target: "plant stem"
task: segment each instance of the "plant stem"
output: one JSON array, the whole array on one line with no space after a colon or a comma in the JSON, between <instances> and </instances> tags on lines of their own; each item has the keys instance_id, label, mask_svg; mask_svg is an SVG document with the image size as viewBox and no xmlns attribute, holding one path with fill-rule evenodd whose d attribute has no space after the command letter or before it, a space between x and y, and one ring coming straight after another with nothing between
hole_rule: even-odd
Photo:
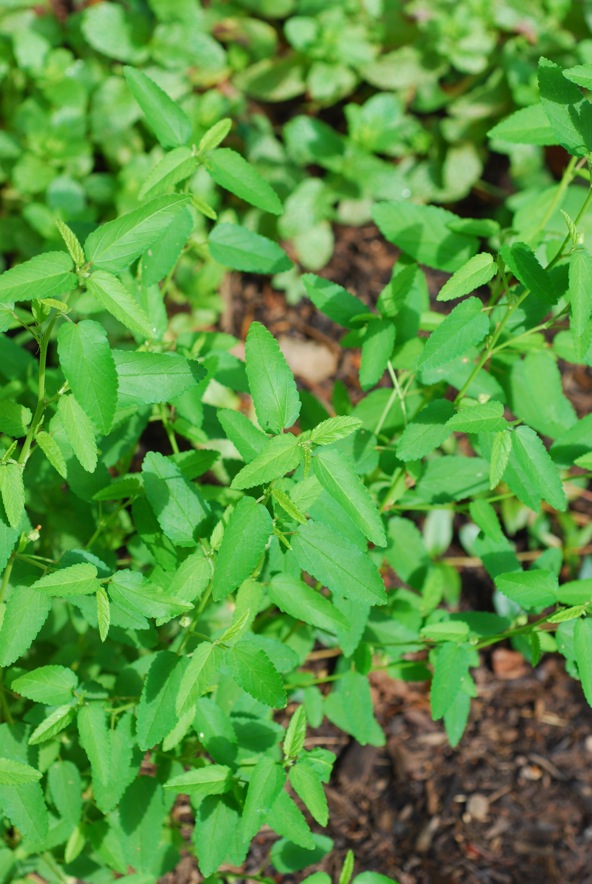
<instances>
[{"instance_id":1,"label":"plant stem","mask_svg":"<svg viewBox=\"0 0 592 884\"><path fill-rule=\"evenodd\" d=\"M491 338L487 347L463 386L454 400L455 405L463 398L473 381L490 357L508 321L514 312L530 293L527 289L519 298L508 306L505 314L499 322Z\"/></svg>"},{"instance_id":2,"label":"plant stem","mask_svg":"<svg viewBox=\"0 0 592 884\"><path fill-rule=\"evenodd\" d=\"M162 404L160 410L160 418L168 438L172 450L174 454L179 454L179 449L175 434L170 422L168 413L167 412L167 408L165 404Z\"/></svg>"},{"instance_id":3,"label":"plant stem","mask_svg":"<svg viewBox=\"0 0 592 884\"><path fill-rule=\"evenodd\" d=\"M16 548L10 557L5 569L0 587L0 603L3 601L9 582L14 563L17 553Z\"/></svg>"},{"instance_id":4,"label":"plant stem","mask_svg":"<svg viewBox=\"0 0 592 884\"><path fill-rule=\"evenodd\" d=\"M59 314L56 312L49 322L46 331L42 334L40 342L39 372L37 405L18 460L19 463L24 465L27 461L31 452L31 448L36 432L42 421L46 405L45 396L46 369L47 363L47 353L52 331Z\"/></svg>"},{"instance_id":5,"label":"plant stem","mask_svg":"<svg viewBox=\"0 0 592 884\"><path fill-rule=\"evenodd\" d=\"M387 364L387 369L392 381L395 390L401 403L401 407L404 423L406 426L408 420L405 399L405 397L403 393L395 370L390 359Z\"/></svg>"},{"instance_id":6,"label":"plant stem","mask_svg":"<svg viewBox=\"0 0 592 884\"><path fill-rule=\"evenodd\" d=\"M538 225L532 238L533 239L541 232L542 232L558 206L569 185L575 176L578 163L583 164L577 157L572 157L569 162L565 170L554 198Z\"/></svg>"}]
</instances>

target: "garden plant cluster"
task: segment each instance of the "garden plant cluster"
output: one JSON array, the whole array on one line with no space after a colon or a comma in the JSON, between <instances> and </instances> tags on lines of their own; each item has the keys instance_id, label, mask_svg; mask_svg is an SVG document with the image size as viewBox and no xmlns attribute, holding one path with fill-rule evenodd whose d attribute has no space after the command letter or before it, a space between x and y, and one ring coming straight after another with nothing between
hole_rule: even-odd
<instances>
[{"instance_id":1,"label":"garden plant cluster","mask_svg":"<svg viewBox=\"0 0 592 884\"><path fill-rule=\"evenodd\" d=\"M87 4L6 0L0 6L0 71L5 129L0 135L0 247L5 265L0 287L0 884L25 881L151 884L173 869L189 850L207 882L299 874L310 884L331 884L318 865L331 851L326 793L335 756L307 738L325 719L363 745L381 746L386 738L374 715L369 677L377 669L396 679L430 683L430 711L455 747L469 722L480 650L507 641L534 666L546 652L560 655L592 704L592 571L579 552L592 538L573 512L592 472L592 415L580 415L564 392L559 365L592 366L592 10L587 3L401 0L136 0ZM221 282L228 270L269 276L293 304L305 297L343 331L340 345L360 352L358 390L335 385L332 401L302 394L274 336L257 320L247 330L244 361L234 354L237 338L218 330ZM400 254L375 305L318 274L333 254L333 223L362 224L371 220ZM444 557L453 541L482 563L494 595L483 589L483 611L463 605L461 575ZM263 825L278 835L262 868L240 872ZM358 869L348 853L338 884L385 884L380 869ZM189 796L194 822L188 844L173 813L178 795ZM515 192L508 198L486 172L496 160L505 162ZM472 218L461 201L475 192L491 199L491 213ZM332 675L319 678L311 653L334 651ZM426 272L446 280L430 302ZM519 542L538 554L524 561Z\"/></svg>"}]
</instances>

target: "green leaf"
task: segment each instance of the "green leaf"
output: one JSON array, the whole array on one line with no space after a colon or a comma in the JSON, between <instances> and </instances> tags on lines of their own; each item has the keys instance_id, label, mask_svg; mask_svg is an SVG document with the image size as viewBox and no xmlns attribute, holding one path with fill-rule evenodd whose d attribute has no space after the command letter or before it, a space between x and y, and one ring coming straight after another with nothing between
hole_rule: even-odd
<instances>
[{"instance_id":1,"label":"green leaf","mask_svg":"<svg viewBox=\"0 0 592 884\"><path fill-rule=\"evenodd\" d=\"M574 628L574 642L575 658L583 690L588 704L592 706L592 619L586 618L577 621Z\"/></svg>"},{"instance_id":2,"label":"green leaf","mask_svg":"<svg viewBox=\"0 0 592 884\"><path fill-rule=\"evenodd\" d=\"M208 242L211 254L215 261L227 267L246 272L271 274L280 273L288 270L292 267L292 263L283 250L278 244L267 238L235 224L227 223L222 223L215 226L209 236Z\"/></svg>"},{"instance_id":3,"label":"green leaf","mask_svg":"<svg viewBox=\"0 0 592 884\"><path fill-rule=\"evenodd\" d=\"M276 503L280 506L289 517L289 518L302 524L306 524L307 518L295 505L287 494L279 489L275 488L272 491L272 497Z\"/></svg>"},{"instance_id":4,"label":"green leaf","mask_svg":"<svg viewBox=\"0 0 592 884\"><path fill-rule=\"evenodd\" d=\"M583 87L589 90L592 88L592 65L588 64L580 64L563 70L563 75L566 79Z\"/></svg>"},{"instance_id":5,"label":"green leaf","mask_svg":"<svg viewBox=\"0 0 592 884\"><path fill-rule=\"evenodd\" d=\"M257 503L254 498L245 496L238 503L230 515L216 559L212 592L214 600L219 601L225 598L250 576L262 557L273 529L273 522L269 513L263 505Z\"/></svg>"},{"instance_id":6,"label":"green leaf","mask_svg":"<svg viewBox=\"0 0 592 884\"><path fill-rule=\"evenodd\" d=\"M106 639L109 631L111 618L109 597L105 589L101 585L97 591L96 597L97 599L97 619L100 639L103 643Z\"/></svg>"},{"instance_id":7,"label":"green leaf","mask_svg":"<svg viewBox=\"0 0 592 884\"><path fill-rule=\"evenodd\" d=\"M386 546L386 538L381 518L372 497L357 474L353 464L336 449L323 448L312 459L313 471L320 483L347 513L354 522L371 542L378 546Z\"/></svg>"},{"instance_id":8,"label":"green leaf","mask_svg":"<svg viewBox=\"0 0 592 884\"><path fill-rule=\"evenodd\" d=\"M573 605L588 604L592 598L592 578L588 578L579 580L569 581L560 585L558 593L558 601L564 604Z\"/></svg>"},{"instance_id":9,"label":"green leaf","mask_svg":"<svg viewBox=\"0 0 592 884\"><path fill-rule=\"evenodd\" d=\"M65 760L57 760L50 766L48 773L48 784L51 800L63 818L67 820L72 826L76 826L80 821L82 813L82 786L78 768L73 762Z\"/></svg>"},{"instance_id":10,"label":"green leaf","mask_svg":"<svg viewBox=\"0 0 592 884\"><path fill-rule=\"evenodd\" d=\"M529 426L542 434L555 438L564 434L565 430L576 423L577 417L574 407L563 392L562 377L555 358L549 349L531 351L521 360L515 360L511 370L510 387L510 409Z\"/></svg>"},{"instance_id":11,"label":"green leaf","mask_svg":"<svg viewBox=\"0 0 592 884\"><path fill-rule=\"evenodd\" d=\"M570 153L579 156L584 156L592 147L592 108L578 87L564 77L560 66L545 58L540 58L538 68L538 80L542 106L556 137L556 141Z\"/></svg>"},{"instance_id":12,"label":"green leaf","mask_svg":"<svg viewBox=\"0 0 592 884\"><path fill-rule=\"evenodd\" d=\"M507 430L496 432L493 439L490 463L490 480L489 484L490 490L494 490L501 481L505 473L509 460L512 449L512 445L513 435Z\"/></svg>"},{"instance_id":13,"label":"green leaf","mask_svg":"<svg viewBox=\"0 0 592 884\"><path fill-rule=\"evenodd\" d=\"M77 720L80 742L90 761L94 799L98 807L103 813L107 813L117 805L128 785L136 776L141 754L136 767L133 762L133 752L132 719L131 715L121 716L116 730L108 730L104 707L96 704L90 704L79 709Z\"/></svg>"},{"instance_id":14,"label":"green leaf","mask_svg":"<svg viewBox=\"0 0 592 884\"><path fill-rule=\"evenodd\" d=\"M153 339L155 331L150 320L143 309L117 277L108 272L98 271L93 273L86 281L87 288L91 295L96 298L103 308L110 313L130 331L143 339Z\"/></svg>"},{"instance_id":15,"label":"green leaf","mask_svg":"<svg viewBox=\"0 0 592 884\"><path fill-rule=\"evenodd\" d=\"M9 786L18 786L30 783L36 782L41 779L42 775L39 771L27 764L7 758L0 757L0 785Z\"/></svg>"},{"instance_id":16,"label":"green leaf","mask_svg":"<svg viewBox=\"0 0 592 884\"><path fill-rule=\"evenodd\" d=\"M118 381L113 357L105 329L99 323L89 320L84 320L76 324L66 322L58 331L58 351L61 367L76 399L101 434L107 434L111 428L117 404L117 395Z\"/></svg>"},{"instance_id":17,"label":"green leaf","mask_svg":"<svg viewBox=\"0 0 592 884\"><path fill-rule=\"evenodd\" d=\"M27 428L31 421L32 413L30 409L11 400L0 400L0 432L16 438L20 438L26 434Z\"/></svg>"},{"instance_id":18,"label":"green leaf","mask_svg":"<svg viewBox=\"0 0 592 884\"><path fill-rule=\"evenodd\" d=\"M489 138L519 144L531 144L545 146L556 144L556 135L549 122L542 104L538 103L518 110L511 114L487 132Z\"/></svg>"},{"instance_id":19,"label":"green leaf","mask_svg":"<svg viewBox=\"0 0 592 884\"><path fill-rule=\"evenodd\" d=\"M262 452L238 472L231 484L231 488L238 489L245 489L270 482L285 475L295 469L299 465L302 455L302 449L298 444L298 438L291 434L278 435L269 440Z\"/></svg>"},{"instance_id":20,"label":"green leaf","mask_svg":"<svg viewBox=\"0 0 592 884\"><path fill-rule=\"evenodd\" d=\"M279 835L289 839L293 843L307 850L313 849L315 843L310 829L302 813L286 791L281 791L268 812L265 823ZM327 884L331 884L329 878Z\"/></svg>"},{"instance_id":21,"label":"green leaf","mask_svg":"<svg viewBox=\"0 0 592 884\"><path fill-rule=\"evenodd\" d=\"M286 779L286 775L281 766L271 758L264 756L258 761L253 770L249 784L241 819L241 835L244 842L249 842L257 833L265 822L267 814L282 790Z\"/></svg>"},{"instance_id":22,"label":"green leaf","mask_svg":"<svg viewBox=\"0 0 592 884\"><path fill-rule=\"evenodd\" d=\"M203 876L208 876L214 873L224 861L231 850L235 841L240 821L238 810L228 796L210 795L200 802L195 818L195 825L193 835L199 868Z\"/></svg>"},{"instance_id":23,"label":"green leaf","mask_svg":"<svg viewBox=\"0 0 592 884\"><path fill-rule=\"evenodd\" d=\"M83 249L77 237L68 225L63 222L60 218L56 218L55 221L56 226L62 238L75 265L79 268L83 266L85 262L85 258Z\"/></svg>"},{"instance_id":24,"label":"green leaf","mask_svg":"<svg viewBox=\"0 0 592 884\"><path fill-rule=\"evenodd\" d=\"M505 248L502 252L505 262L516 277L528 290L542 299L548 298L550 293L554 293L554 286L553 279L546 269L542 267L531 248L523 242L516 242L509 248Z\"/></svg>"},{"instance_id":25,"label":"green leaf","mask_svg":"<svg viewBox=\"0 0 592 884\"><path fill-rule=\"evenodd\" d=\"M152 79L142 72L130 67L124 67L124 74L130 90L144 113L148 125L152 130L163 147L177 147L188 143L192 135L192 128L191 121L185 113Z\"/></svg>"},{"instance_id":26,"label":"green leaf","mask_svg":"<svg viewBox=\"0 0 592 884\"><path fill-rule=\"evenodd\" d=\"M263 451L269 440L267 436L250 421L248 417L240 412L221 408L218 412L218 418L228 438L234 445L243 459L248 463Z\"/></svg>"},{"instance_id":27,"label":"green leaf","mask_svg":"<svg viewBox=\"0 0 592 884\"><path fill-rule=\"evenodd\" d=\"M227 137L232 128L232 120L228 118L223 118L213 125L202 137L199 143L199 151L204 152L214 149Z\"/></svg>"},{"instance_id":28,"label":"green leaf","mask_svg":"<svg viewBox=\"0 0 592 884\"><path fill-rule=\"evenodd\" d=\"M582 248L577 248L571 255L569 265L569 295L571 318L570 330L572 334L577 355L582 359L590 345L592 334L592 328L590 322L592 315L592 257L589 252Z\"/></svg>"},{"instance_id":29,"label":"green leaf","mask_svg":"<svg viewBox=\"0 0 592 884\"><path fill-rule=\"evenodd\" d=\"M469 294L490 281L497 274L497 265L492 255L488 253L481 253L472 257L448 279L441 289L437 297L437 301L448 301Z\"/></svg>"},{"instance_id":30,"label":"green leaf","mask_svg":"<svg viewBox=\"0 0 592 884\"><path fill-rule=\"evenodd\" d=\"M43 452L52 466L63 478L67 478L67 465L60 447L53 437L48 433L44 431L40 431L35 435L35 440L39 447Z\"/></svg>"},{"instance_id":31,"label":"green leaf","mask_svg":"<svg viewBox=\"0 0 592 884\"><path fill-rule=\"evenodd\" d=\"M93 4L85 9L79 20L79 26L89 46L106 56L119 62L124 61L140 64L144 62L147 56L146 37L146 28L142 26L141 19L126 8L116 4L109 3L105 4Z\"/></svg>"},{"instance_id":32,"label":"green leaf","mask_svg":"<svg viewBox=\"0 0 592 884\"><path fill-rule=\"evenodd\" d=\"M292 538L291 543L293 553L300 567L318 580L336 594L373 605L386 603L386 596L383 582L377 567L368 556L341 534L328 526L321 523L309 521L307 525L299 528Z\"/></svg>"},{"instance_id":33,"label":"green leaf","mask_svg":"<svg viewBox=\"0 0 592 884\"><path fill-rule=\"evenodd\" d=\"M8 462L0 465L0 493L9 525L14 529L18 529L20 525L24 514L25 502L25 491L23 479L23 468L20 464Z\"/></svg>"},{"instance_id":34,"label":"green leaf","mask_svg":"<svg viewBox=\"0 0 592 884\"><path fill-rule=\"evenodd\" d=\"M273 577L268 587L269 598L278 608L296 619L334 634L340 629L347 629L348 624L343 614L333 605L331 601L299 579L289 574L278 574Z\"/></svg>"},{"instance_id":35,"label":"green leaf","mask_svg":"<svg viewBox=\"0 0 592 884\"><path fill-rule=\"evenodd\" d=\"M364 303L341 286L333 282L309 273L302 276L301 280L310 299L317 308L335 322L345 327L351 328L357 326L352 323L357 317L368 312L368 308Z\"/></svg>"},{"instance_id":36,"label":"green leaf","mask_svg":"<svg viewBox=\"0 0 592 884\"><path fill-rule=\"evenodd\" d=\"M165 806L162 785L152 776L138 776L127 788L120 802L116 819L110 821L121 846L125 866L131 867L138 873L144 873L156 882L162 867L167 851L161 844L164 835L163 826L168 810Z\"/></svg>"},{"instance_id":37,"label":"green leaf","mask_svg":"<svg viewBox=\"0 0 592 884\"><path fill-rule=\"evenodd\" d=\"M270 856L273 866L278 872L288 874L306 869L309 865L317 865L333 849L334 843L332 839L327 836L313 833L313 838L315 845L314 849L305 849L285 839L281 839L273 845Z\"/></svg>"},{"instance_id":38,"label":"green leaf","mask_svg":"<svg viewBox=\"0 0 592 884\"><path fill-rule=\"evenodd\" d=\"M191 610L192 605L180 599L169 596L159 587L149 581L140 573L125 569L119 569L113 576L109 584L109 590L113 601L136 619L139 615L143 620L146 616L157 618L164 623L176 616Z\"/></svg>"},{"instance_id":39,"label":"green leaf","mask_svg":"<svg viewBox=\"0 0 592 884\"><path fill-rule=\"evenodd\" d=\"M98 455L94 429L86 413L73 395L62 395L58 402L58 412L68 440L77 459L85 471L92 473L97 468Z\"/></svg>"},{"instance_id":40,"label":"green leaf","mask_svg":"<svg viewBox=\"0 0 592 884\"><path fill-rule=\"evenodd\" d=\"M134 475L123 476L115 478L111 484L97 492L93 496L93 500L98 501L106 501L123 500L134 497L143 492L143 481L140 474L132 474Z\"/></svg>"},{"instance_id":41,"label":"green leaf","mask_svg":"<svg viewBox=\"0 0 592 884\"><path fill-rule=\"evenodd\" d=\"M320 780L307 763L298 762L289 771L290 783L317 823L322 826L327 826L329 812L326 797Z\"/></svg>"},{"instance_id":42,"label":"green leaf","mask_svg":"<svg viewBox=\"0 0 592 884\"><path fill-rule=\"evenodd\" d=\"M178 715L183 715L186 711L194 706L200 697L212 687L218 674L221 655L220 648L204 640L197 648L190 659L189 664L183 675L178 691L176 701L176 710Z\"/></svg>"},{"instance_id":43,"label":"green leaf","mask_svg":"<svg viewBox=\"0 0 592 884\"><path fill-rule=\"evenodd\" d=\"M234 646L225 652L224 661L233 680L244 690L255 699L273 708L284 708L287 700L283 680L266 653L257 646L246 640L237 642Z\"/></svg>"},{"instance_id":44,"label":"green leaf","mask_svg":"<svg viewBox=\"0 0 592 884\"><path fill-rule=\"evenodd\" d=\"M161 353L114 350L113 354L118 377L120 397L137 403L152 404L171 401L198 384L205 376L205 369L194 360L175 353Z\"/></svg>"},{"instance_id":45,"label":"green leaf","mask_svg":"<svg viewBox=\"0 0 592 884\"><path fill-rule=\"evenodd\" d=\"M358 672L349 671L339 679L333 691L325 700L325 712L328 718L338 727L350 734L362 745L368 745L381 746L385 744L385 737L373 714L373 706L369 683L367 677Z\"/></svg>"},{"instance_id":46,"label":"green leaf","mask_svg":"<svg viewBox=\"0 0 592 884\"><path fill-rule=\"evenodd\" d=\"M398 458L403 461L418 460L439 446L447 439L451 432L448 423L454 413L454 406L447 400L439 399L431 402L420 411L407 426L400 438L396 450Z\"/></svg>"},{"instance_id":47,"label":"green leaf","mask_svg":"<svg viewBox=\"0 0 592 884\"><path fill-rule=\"evenodd\" d=\"M198 161L189 147L181 146L167 153L151 170L138 194L139 199L152 198L164 193L176 184L193 175L198 165Z\"/></svg>"},{"instance_id":48,"label":"green leaf","mask_svg":"<svg viewBox=\"0 0 592 884\"><path fill-rule=\"evenodd\" d=\"M468 497L473 497L488 487L488 463L479 457L453 456L445 455L428 461L414 491L419 499L428 503L447 503L453 500L461 500Z\"/></svg>"},{"instance_id":49,"label":"green leaf","mask_svg":"<svg viewBox=\"0 0 592 884\"><path fill-rule=\"evenodd\" d=\"M500 575L495 578L495 584L502 593L526 610L541 609L557 603L558 583L556 575L552 572L536 568L526 572L518 571Z\"/></svg>"},{"instance_id":50,"label":"green leaf","mask_svg":"<svg viewBox=\"0 0 592 884\"><path fill-rule=\"evenodd\" d=\"M205 156L205 168L216 183L230 192L263 211L278 215L282 214L283 210L282 204L274 190L260 174L238 153L228 148L219 148L208 152Z\"/></svg>"},{"instance_id":51,"label":"green leaf","mask_svg":"<svg viewBox=\"0 0 592 884\"><path fill-rule=\"evenodd\" d=\"M174 543L180 546L196 546L196 532L210 512L209 506L194 484L188 482L179 469L171 460L156 452L150 452L145 456L142 466L142 472L146 496L165 535Z\"/></svg>"},{"instance_id":52,"label":"green leaf","mask_svg":"<svg viewBox=\"0 0 592 884\"><path fill-rule=\"evenodd\" d=\"M434 666L434 674L431 687L430 698L433 720L440 720L449 710L469 673L469 651L466 647L452 643L443 643L438 650Z\"/></svg>"},{"instance_id":53,"label":"green leaf","mask_svg":"<svg viewBox=\"0 0 592 884\"><path fill-rule=\"evenodd\" d=\"M212 575L213 567L212 560L206 556L203 549L199 548L186 558L171 577L168 589L171 596L179 601L194 602L202 597L208 586Z\"/></svg>"},{"instance_id":54,"label":"green leaf","mask_svg":"<svg viewBox=\"0 0 592 884\"><path fill-rule=\"evenodd\" d=\"M361 388L366 390L378 383L386 369L394 348L396 333L396 327L391 319L374 319L369 321L362 345L361 363L359 375Z\"/></svg>"},{"instance_id":55,"label":"green leaf","mask_svg":"<svg viewBox=\"0 0 592 884\"><path fill-rule=\"evenodd\" d=\"M97 591L99 585L97 568L91 563L79 563L51 572L42 577L31 585L31 589L41 592L49 596L59 597L91 594Z\"/></svg>"},{"instance_id":56,"label":"green leaf","mask_svg":"<svg viewBox=\"0 0 592 884\"><path fill-rule=\"evenodd\" d=\"M475 237L453 232L448 225L458 219L454 214L436 206L422 206L403 200L375 204L372 214L374 220L385 237L420 263L438 269L450 272L458 271L477 250L479 242Z\"/></svg>"},{"instance_id":57,"label":"green leaf","mask_svg":"<svg viewBox=\"0 0 592 884\"><path fill-rule=\"evenodd\" d=\"M338 416L323 421L311 430L310 441L315 444L320 445L330 445L347 437L361 427L362 423L359 419L348 416Z\"/></svg>"},{"instance_id":58,"label":"green leaf","mask_svg":"<svg viewBox=\"0 0 592 884\"><path fill-rule=\"evenodd\" d=\"M283 749L284 757L288 759L297 757L303 748L306 735L307 720L305 710L303 706L299 706L292 715L283 742Z\"/></svg>"},{"instance_id":59,"label":"green leaf","mask_svg":"<svg viewBox=\"0 0 592 884\"><path fill-rule=\"evenodd\" d=\"M453 701L443 716L445 729L449 742L452 747L456 747L460 741L467 725L470 712L471 698L463 688L456 695Z\"/></svg>"},{"instance_id":60,"label":"green leaf","mask_svg":"<svg viewBox=\"0 0 592 884\"><path fill-rule=\"evenodd\" d=\"M0 803L3 813L18 831L22 837L35 844L42 844L48 833L49 816L40 784L36 782L29 782L16 787L12 785L0 785Z\"/></svg>"},{"instance_id":61,"label":"green leaf","mask_svg":"<svg viewBox=\"0 0 592 884\"><path fill-rule=\"evenodd\" d=\"M300 412L301 404L293 375L275 339L260 322L252 322L246 340L246 369L249 386L260 425L265 430L276 433L294 424Z\"/></svg>"},{"instance_id":62,"label":"green leaf","mask_svg":"<svg viewBox=\"0 0 592 884\"><path fill-rule=\"evenodd\" d=\"M71 257L65 252L45 252L26 261L0 274L0 304L10 304L16 301L27 301L59 296L71 291L77 287L78 281L76 275L71 272L73 265Z\"/></svg>"},{"instance_id":63,"label":"green leaf","mask_svg":"<svg viewBox=\"0 0 592 884\"><path fill-rule=\"evenodd\" d=\"M483 311L483 305L477 297L471 297L457 305L438 327L431 334L423 350L419 363L420 369L434 369L466 353L472 347L480 343L489 332L489 318Z\"/></svg>"},{"instance_id":64,"label":"green leaf","mask_svg":"<svg viewBox=\"0 0 592 884\"><path fill-rule=\"evenodd\" d=\"M505 480L512 491L525 505L536 511L540 505L541 497L556 509L562 511L566 510L567 502L561 479L557 469L540 438L530 427L520 426L513 431L511 452L504 475Z\"/></svg>"},{"instance_id":65,"label":"green leaf","mask_svg":"<svg viewBox=\"0 0 592 884\"><path fill-rule=\"evenodd\" d=\"M60 706L53 710L34 730L29 739L29 745L37 745L52 739L59 733L65 729L74 719L76 715L76 708L70 704Z\"/></svg>"},{"instance_id":66,"label":"green leaf","mask_svg":"<svg viewBox=\"0 0 592 884\"><path fill-rule=\"evenodd\" d=\"M87 237L85 244L85 253L87 258L93 265L94 269L117 273L124 270L150 246L166 229L177 212L189 203L190 199L187 195L171 194L156 197L137 209L101 226Z\"/></svg>"},{"instance_id":67,"label":"green leaf","mask_svg":"<svg viewBox=\"0 0 592 884\"><path fill-rule=\"evenodd\" d=\"M224 765L209 764L203 767L192 769L169 780L165 783L164 788L180 793L185 793L189 795L196 801L208 795L222 794L232 789L232 772L230 768Z\"/></svg>"},{"instance_id":68,"label":"green leaf","mask_svg":"<svg viewBox=\"0 0 592 884\"><path fill-rule=\"evenodd\" d=\"M469 404L464 399L460 404L460 410L447 420L447 425L450 430L469 433L494 432L501 431L508 425L503 416L504 412L504 407L502 403L496 400L490 400L486 402L477 402Z\"/></svg>"},{"instance_id":69,"label":"green leaf","mask_svg":"<svg viewBox=\"0 0 592 884\"><path fill-rule=\"evenodd\" d=\"M169 651L160 651L155 657L147 673L137 710L137 738L140 749L146 751L162 741L175 725L177 720L176 707L177 694L184 674L187 668L187 660Z\"/></svg>"},{"instance_id":70,"label":"green leaf","mask_svg":"<svg viewBox=\"0 0 592 884\"><path fill-rule=\"evenodd\" d=\"M51 606L50 598L26 586L15 586L9 598L0 629L0 665L5 667L10 665L27 651L47 619Z\"/></svg>"},{"instance_id":71,"label":"green leaf","mask_svg":"<svg viewBox=\"0 0 592 884\"><path fill-rule=\"evenodd\" d=\"M194 226L194 218L189 208L185 207L174 216L166 229L157 240L149 248L142 258L141 279L144 293L147 288L155 285L165 278L174 268L182 253L192 233ZM157 308L154 312L165 312L162 302L162 295L161 291L155 291L153 296Z\"/></svg>"},{"instance_id":72,"label":"green leaf","mask_svg":"<svg viewBox=\"0 0 592 884\"><path fill-rule=\"evenodd\" d=\"M78 677L72 670L60 665L46 665L35 669L19 677L12 682L11 689L31 700L49 705L61 705L70 702L73 698L73 692L78 684Z\"/></svg>"},{"instance_id":73,"label":"green leaf","mask_svg":"<svg viewBox=\"0 0 592 884\"><path fill-rule=\"evenodd\" d=\"M338 884L350 884L353 873L355 861L353 852L350 848L347 852L338 881Z\"/></svg>"}]
</instances>

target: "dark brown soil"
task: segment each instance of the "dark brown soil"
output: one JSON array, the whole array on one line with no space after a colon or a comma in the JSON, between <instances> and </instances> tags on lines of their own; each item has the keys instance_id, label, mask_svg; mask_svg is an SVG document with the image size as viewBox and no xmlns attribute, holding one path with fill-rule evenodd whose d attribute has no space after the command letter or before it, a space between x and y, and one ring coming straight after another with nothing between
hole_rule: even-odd
<instances>
[{"instance_id":1,"label":"dark brown soil","mask_svg":"<svg viewBox=\"0 0 592 884\"><path fill-rule=\"evenodd\" d=\"M334 775L327 792L331 812L328 832L336 846L320 867L336 882L348 848L355 852L357 872L373 870L407 884L592 884L592 711L584 700L580 685L565 673L562 659L547 657L534 672L517 653L502 647L482 657L482 666L474 672L479 696L473 703L470 724L458 748L450 749L441 725L431 722L427 685L408 685L376 672L371 676L377 716L388 738L384 748L362 747L327 723L309 737L308 746L323 745L338 755ZM343 381L354 400L358 395L356 351L343 350L336 345L343 332L305 300L293 308L264 279L232 275L228 280L223 328L243 339L253 318L264 322L273 333L316 342L334 352L337 367L333 378L317 383L301 382L327 404L335 377ZM339 229L335 257L322 274L346 287L371 306L390 277L397 253L370 224L360 229ZM255 841L246 869L285 884L299 883L312 870L292 876L278 875L266 861L276 836L264 828ZM592 380L589 371L570 368L564 375L565 388L581 415L590 411ZM193 860L187 857L165 884L196 884L201 881ZM446 276L435 273L428 276L429 287L436 290ZM581 518L590 519L589 504ZM473 570L467 583L477 579Z\"/></svg>"}]
</instances>

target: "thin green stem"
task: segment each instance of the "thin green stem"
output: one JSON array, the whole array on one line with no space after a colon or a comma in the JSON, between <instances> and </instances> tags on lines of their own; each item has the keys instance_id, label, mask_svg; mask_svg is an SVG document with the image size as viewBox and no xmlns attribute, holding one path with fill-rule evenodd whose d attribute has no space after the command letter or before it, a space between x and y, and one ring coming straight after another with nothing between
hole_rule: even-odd
<instances>
[{"instance_id":1,"label":"thin green stem","mask_svg":"<svg viewBox=\"0 0 592 884\"><path fill-rule=\"evenodd\" d=\"M19 457L18 462L24 465L30 456L32 444L36 433L43 419L46 403L45 399L46 379L47 354L52 331L59 314L56 312L49 322L46 331L41 335L40 345L38 392L36 408Z\"/></svg>"},{"instance_id":2,"label":"thin green stem","mask_svg":"<svg viewBox=\"0 0 592 884\"><path fill-rule=\"evenodd\" d=\"M395 370L390 359L387 364L387 369L392 381L395 390L401 403L401 408L405 427L408 421L405 397L402 390Z\"/></svg>"},{"instance_id":3,"label":"thin green stem","mask_svg":"<svg viewBox=\"0 0 592 884\"><path fill-rule=\"evenodd\" d=\"M105 530L128 505L131 499L128 499L124 502L119 504L116 509L111 512L106 518L100 516L99 521L95 530L91 537L84 546L84 549L89 549L96 541Z\"/></svg>"},{"instance_id":4,"label":"thin green stem","mask_svg":"<svg viewBox=\"0 0 592 884\"><path fill-rule=\"evenodd\" d=\"M484 639L472 646L476 650L480 650L484 648L521 634L527 634L534 631L539 627L549 622L555 611L537 620L518 627L510 629L496 636Z\"/></svg>"},{"instance_id":5,"label":"thin green stem","mask_svg":"<svg viewBox=\"0 0 592 884\"><path fill-rule=\"evenodd\" d=\"M210 598L212 592L213 584L212 580L211 580L199 604L195 610L190 623L186 629L182 639L176 652L179 657L181 655L190 637L194 632L194 630Z\"/></svg>"},{"instance_id":6,"label":"thin green stem","mask_svg":"<svg viewBox=\"0 0 592 884\"><path fill-rule=\"evenodd\" d=\"M548 270L554 267L563 256L564 258L564 251L568 245L571 239L571 233L568 232L554 258L547 264L546 269ZM586 213L592 202L592 185L574 221L574 226L576 227Z\"/></svg>"},{"instance_id":7,"label":"thin green stem","mask_svg":"<svg viewBox=\"0 0 592 884\"><path fill-rule=\"evenodd\" d=\"M7 564L3 575L2 582L0 586L0 602L2 602L9 584L10 579L15 559L17 554L17 550L14 550Z\"/></svg>"},{"instance_id":8,"label":"thin green stem","mask_svg":"<svg viewBox=\"0 0 592 884\"><path fill-rule=\"evenodd\" d=\"M572 157L569 162L565 170L555 196L538 225L532 238L533 240L545 227L560 203L569 185L575 176L578 164L583 165L581 161L576 157Z\"/></svg>"},{"instance_id":9,"label":"thin green stem","mask_svg":"<svg viewBox=\"0 0 592 884\"><path fill-rule=\"evenodd\" d=\"M465 383L460 390L454 401L455 405L463 398L470 386L490 357L506 325L513 313L525 299L528 295L530 291L526 291L510 305L509 305L504 315L498 324L492 335L488 345Z\"/></svg>"},{"instance_id":10,"label":"thin green stem","mask_svg":"<svg viewBox=\"0 0 592 884\"><path fill-rule=\"evenodd\" d=\"M160 417L163 427L164 428L172 450L174 454L179 454L179 449L175 434L170 421L166 405L162 404L160 408Z\"/></svg>"}]
</instances>

